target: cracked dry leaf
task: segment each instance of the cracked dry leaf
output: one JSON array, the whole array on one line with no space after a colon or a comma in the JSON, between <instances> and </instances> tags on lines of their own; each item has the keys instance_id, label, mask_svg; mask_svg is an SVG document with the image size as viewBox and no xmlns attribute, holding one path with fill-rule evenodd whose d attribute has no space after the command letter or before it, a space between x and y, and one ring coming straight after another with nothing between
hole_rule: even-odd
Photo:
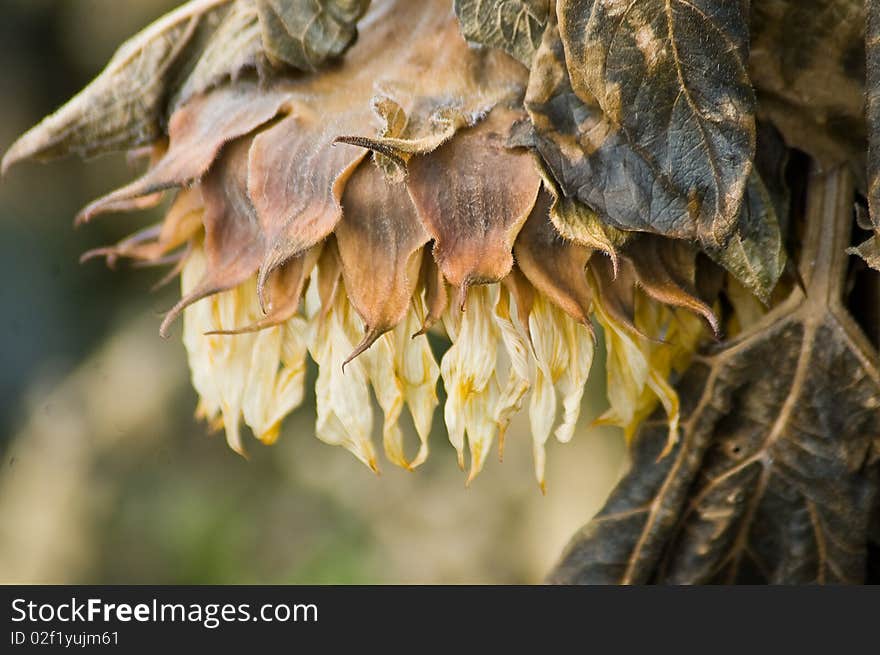
<instances>
[{"instance_id":1,"label":"cracked dry leaf","mask_svg":"<svg viewBox=\"0 0 880 655\"><path fill-rule=\"evenodd\" d=\"M503 49L528 67L540 43L545 28L550 7L550 0L455 0L454 7L460 22L462 33L469 43Z\"/></svg>"},{"instance_id":2,"label":"cracked dry leaf","mask_svg":"<svg viewBox=\"0 0 880 655\"><path fill-rule=\"evenodd\" d=\"M266 54L273 63L282 63L304 71L314 71L328 60L341 56L357 36L356 24L369 7L370 0L256 0Z\"/></svg>"},{"instance_id":3,"label":"cracked dry leaf","mask_svg":"<svg viewBox=\"0 0 880 655\"><path fill-rule=\"evenodd\" d=\"M632 469L594 520L575 538L551 579L556 582L609 583L669 582L674 583L751 582L788 583L858 583L865 579L869 520L880 490L880 472L875 465L880 451L880 377L876 353L841 301L852 212L853 189L847 172L839 170L812 181L803 273L807 283L805 292L798 289L747 332L699 357L679 385L682 401L681 442L669 456L660 457L660 427L647 422L634 447Z\"/></svg>"},{"instance_id":4,"label":"cracked dry leaf","mask_svg":"<svg viewBox=\"0 0 880 655\"><path fill-rule=\"evenodd\" d=\"M748 4L742 0L644 0L637 2L586 0L559 0L557 11L566 64L574 94L597 115L595 121L604 125L591 130L590 146L583 155L602 158L614 141L619 141L617 167L625 168L637 157L641 174L625 181L640 186L640 197L627 193L621 179L578 179L573 190L581 196L583 184L599 188L581 199L618 227L647 230L671 236L696 239L708 247L723 247L736 226L755 151L755 99L747 69L749 47ZM626 165L620 166L622 153L626 153Z\"/></svg>"},{"instance_id":5,"label":"cracked dry leaf","mask_svg":"<svg viewBox=\"0 0 880 655\"><path fill-rule=\"evenodd\" d=\"M750 73L758 94L759 116L772 122L783 134L788 145L801 149L828 166L845 161L853 167L860 185L864 178L865 146L867 137L864 115L865 69L865 0L762 0L751 4L751 35Z\"/></svg>"}]
</instances>

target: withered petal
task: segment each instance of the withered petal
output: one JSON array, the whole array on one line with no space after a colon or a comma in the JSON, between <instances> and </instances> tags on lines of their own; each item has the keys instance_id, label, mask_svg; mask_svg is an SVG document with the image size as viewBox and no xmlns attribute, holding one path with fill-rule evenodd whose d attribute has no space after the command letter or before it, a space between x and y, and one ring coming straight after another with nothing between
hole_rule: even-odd
<instances>
[{"instance_id":1,"label":"withered petal","mask_svg":"<svg viewBox=\"0 0 880 655\"><path fill-rule=\"evenodd\" d=\"M248 162L247 154L253 139L245 137L229 144L202 180L201 188L204 205L203 220L205 231L205 248L207 267L203 280L167 314L160 329L160 334L167 335L168 329L183 309L200 299L221 291L232 288L243 282L256 272L265 253L265 241L253 206L247 194Z\"/></svg>"},{"instance_id":2,"label":"withered petal","mask_svg":"<svg viewBox=\"0 0 880 655\"><path fill-rule=\"evenodd\" d=\"M432 153L413 157L409 164L408 187L421 219L435 241L433 254L447 281L462 291L472 284L500 281L509 273L513 264L512 247L519 231L534 206L540 185L540 178L530 154L524 151L507 149L505 140L511 124L520 117L517 112L497 107L483 122L462 132Z\"/></svg>"},{"instance_id":3,"label":"withered petal","mask_svg":"<svg viewBox=\"0 0 880 655\"><path fill-rule=\"evenodd\" d=\"M703 317L717 336L720 332L719 322L711 307L698 297L695 284L696 250L688 243L647 234L643 234L630 242L625 249L625 257L632 266L635 275L640 285L648 295L659 302L686 309Z\"/></svg>"},{"instance_id":4,"label":"withered petal","mask_svg":"<svg viewBox=\"0 0 880 655\"><path fill-rule=\"evenodd\" d=\"M249 190L267 238L269 249L260 270L259 284L261 289L269 273L288 259L319 243L332 233L342 215L341 198L345 182L358 163L367 155L365 150L349 145L334 145L335 137L346 128L365 130L374 123L368 105L360 111L352 111L336 116L328 125L326 117L303 106L297 106L293 114L256 137L250 155L250 175Z\"/></svg>"},{"instance_id":5,"label":"withered petal","mask_svg":"<svg viewBox=\"0 0 880 655\"><path fill-rule=\"evenodd\" d=\"M273 271L268 279L267 290L266 315L260 320L241 328L209 332L208 334L216 334L235 335L252 333L280 325L292 318L297 312L309 281L309 276L319 260L323 247L319 245L310 249L304 253L289 260Z\"/></svg>"},{"instance_id":6,"label":"withered petal","mask_svg":"<svg viewBox=\"0 0 880 655\"><path fill-rule=\"evenodd\" d=\"M97 257L105 257L108 265L113 268L118 258L126 258L145 263L159 263L167 254L188 242L202 226L203 199L199 190L194 188L181 191L167 213L163 222L145 229L113 246L98 248L85 252L80 261L84 262Z\"/></svg>"},{"instance_id":7,"label":"withered petal","mask_svg":"<svg viewBox=\"0 0 880 655\"><path fill-rule=\"evenodd\" d=\"M519 268L532 284L555 304L579 323L588 325L592 296L586 277L586 267L592 254L591 249L563 239L556 230L548 214L552 200L548 193L541 192L530 216L523 227L514 245L514 255Z\"/></svg>"},{"instance_id":8,"label":"withered petal","mask_svg":"<svg viewBox=\"0 0 880 655\"><path fill-rule=\"evenodd\" d=\"M368 160L360 165L347 184L343 198L344 214L335 231L346 289L350 301L365 323L367 336L362 346L366 349L380 336L397 325L405 316L410 307L418 283L423 247L430 239L420 222L404 185L387 182L381 170Z\"/></svg>"},{"instance_id":9,"label":"withered petal","mask_svg":"<svg viewBox=\"0 0 880 655\"><path fill-rule=\"evenodd\" d=\"M202 177L208 170L225 144L251 132L275 118L283 109L288 97L286 93L279 90L266 90L251 82L239 82L193 98L174 113L169 124L169 150L142 178L88 205L77 217L77 223L87 222L99 214L111 211L121 202L173 187L186 185Z\"/></svg>"},{"instance_id":10,"label":"withered petal","mask_svg":"<svg viewBox=\"0 0 880 655\"><path fill-rule=\"evenodd\" d=\"M423 256L420 274L421 285L424 290L425 303L427 312L420 330L412 336L414 338L425 333L440 320L448 305L448 296L445 279L432 256Z\"/></svg>"}]
</instances>

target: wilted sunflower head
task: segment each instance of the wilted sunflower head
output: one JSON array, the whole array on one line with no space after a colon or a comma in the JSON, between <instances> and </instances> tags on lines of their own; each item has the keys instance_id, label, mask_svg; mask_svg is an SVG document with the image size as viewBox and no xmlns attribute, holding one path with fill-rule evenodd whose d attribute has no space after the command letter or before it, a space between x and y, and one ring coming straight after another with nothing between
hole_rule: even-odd
<instances>
[{"instance_id":1,"label":"wilted sunflower head","mask_svg":"<svg viewBox=\"0 0 880 655\"><path fill-rule=\"evenodd\" d=\"M85 222L102 213L145 208L173 195L165 221L88 255L173 264L184 295L162 323L163 335L180 314L201 418L225 430L230 447L243 454L242 422L267 445L277 440L282 420L303 402L307 357L316 362L317 438L346 448L372 469L378 470L373 432L373 396L383 414L382 443L389 461L410 470L425 462L440 378L446 391L444 421L463 468L469 451L469 481L477 474L516 413L527 404L538 482L544 483L544 447L552 433L562 443L572 439L596 345L593 322L601 326L607 355L609 409L598 421L623 427L628 435L661 404L674 441L680 408L669 378L684 368L700 341L720 329L712 309L713 292L697 289L696 267L712 266L695 245L603 219L571 190L564 162L592 149L611 130L600 110L590 115L557 88L569 84L547 9L522 15L529 32L509 41L507 50L470 47L460 31L477 20L466 2L458 3L461 25L450 0L395 0L312 2L257 0L193 0L125 44L93 85L14 144L2 166L24 159L147 146L151 165L141 178L86 207L78 219ZM411 416L421 443L408 446L398 423L405 408ZM426 334L444 335L451 344L439 359ZM541 44L531 71L523 64Z\"/></svg>"}]
</instances>

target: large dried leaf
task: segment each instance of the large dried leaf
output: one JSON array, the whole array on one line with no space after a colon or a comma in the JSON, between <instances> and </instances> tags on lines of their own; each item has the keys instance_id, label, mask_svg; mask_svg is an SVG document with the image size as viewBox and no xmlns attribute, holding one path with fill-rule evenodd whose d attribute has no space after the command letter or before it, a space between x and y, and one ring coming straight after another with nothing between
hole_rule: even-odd
<instances>
[{"instance_id":1,"label":"large dried leaf","mask_svg":"<svg viewBox=\"0 0 880 655\"><path fill-rule=\"evenodd\" d=\"M528 67L540 43L550 7L550 0L455 0L454 7L460 22L462 33L469 42L485 46L504 49Z\"/></svg>"},{"instance_id":2,"label":"large dried leaf","mask_svg":"<svg viewBox=\"0 0 880 655\"><path fill-rule=\"evenodd\" d=\"M616 167L627 168L632 158L639 158L644 177L632 179L646 198L635 197L613 179L579 177L578 186L591 185L599 189L583 200L623 227L640 228L640 223L661 234L693 237L708 245L724 245L736 224L755 149L754 96L747 71L748 41L747 3L741 0L644 0L637 2L586 0L559 0L557 14L572 89L587 108L596 105L603 115L592 118L602 128L590 130L591 147L583 153L588 158L596 148L599 157L618 141ZM633 221L634 211L642 215ZM605 201L599 206L596 195Z\"/></svg>"},{"instance_id":3,"label":"large dried leaf","mask_svg":"<svg viewBox=\"0 0 880 655\"><path fill-rule=\"evenodd\" d=\"M162 136L170 87L198 55L198 44L206 32L210 33L227 11L231 0L193 0L157 21L121 46L103 72L82 92L18 140L4 156L2 166L3 172L16 162L31 158L45 159L73 153L85 156L134 147L153 142Z\"/></svg>"},{"instance_id":4,"label":"large dried leaf","mask_svg":"<svg viewBox=\"0 0 880 655\"><path fill-rule=\"evenodd\" d=\"M877 354L841 303L854 192L844 171L813 181L801 273L806 281L806 291L797 290L756 325L731 342L714 347L694 364L679 385L683 415L681 443L668 457L658 457L664 445L663 430L654 422L647 424L634 446L633 467L600 513L573 542L551 579L558 582L608 583L657 581L679 583L738 582L805 583L861 582L865 576L869 523L880 489L877 464L880 437L880 377Z\"/></svg>"},{"instance_id":5,"label":"large dried leaf","mask_svg":"<svg viewBox=\"0 0 880 655\"><path fill-rule=\"evenodd\" d=\"M357 36L356 24L370 5L370 0L256 0L266 54L272 62L285 64L301 70L313 71L330 59L341 56Z\"/></svg>"},{"instance_id":6,"label":"large dried leaf","mask_svg":"<svg viewBox=\"0 0 880 655\"><path fill-rule=\"evenodd\" d=\"M864 37L866 20L864 0L762 0L751 4L751 34L750 73L758 93L760 115L774 123L790 145L805 151L827 166L843 161L849 162L856 172L861 184L866 138L864 115L865 67Z\"/></svg>"}]
</instances>

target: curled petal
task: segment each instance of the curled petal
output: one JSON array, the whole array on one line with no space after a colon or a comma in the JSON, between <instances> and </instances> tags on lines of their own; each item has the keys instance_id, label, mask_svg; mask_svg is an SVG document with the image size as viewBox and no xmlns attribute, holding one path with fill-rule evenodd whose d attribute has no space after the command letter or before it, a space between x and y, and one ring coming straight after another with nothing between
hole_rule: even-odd
<instances>
[{"instance_id":1,"label":"curled petal","mask_svg":"<svg viewBox=\"0 0 880 655\"><path fill-rule=\"evenodd\" d=\"M334 294L330 304L323 307L320 314L313 314L314 336L309 345L309 351L319 368L315 389L317 408L316 436L327 444L344 446L372 470L378 472L374 447L370 438L373 421L367 370L364 362L355 359L343 372L343 364L348 354L357 342L360 323L343 294Z\"/></svg>"},{"instance_id":2,"label":"curled petal","mask_svg":"<svg viewBox=\"0 0 880 655\"><path fill-rule=\"evenodd\" d=\"M500 386L497 376L496 367L499 332L493 317L493 309L497 302L498 286L478 286L467 296L465 312L451 311L444 314L444 323L453 343L441 361L441 373L448 396L444 411L450 441L457 450L460 467L464 468L464 452L466 435L471 455L469 482L479 473L485 463L497 426L494 420L494 412L500 393Z\"/></svg>"},{"instance_id":3,"label":"curled petal","mask_svg":"<svg viewBox=\"0 0 880 655\"><path fill-rule=\"evenodd\" d=\"M533 211L523 227L514 247L514 253L519 268L534 286L554 303L578 322L588 326L592 294L586 278L586 267L591 255L591 250L575 243L565 241L554 228L548 213L551 200L548 194L541 193Z\"/></svg>"},{"instance_id":4,"label":"curled petal","mask_svg":"<svg viewBox=\"0 0 880 655\"><path fill-rule=\"evenodd\" d=\"M498 427L499 439L499 458L503 458L504 437L514 414L521 409L526 395L531 387L531 382L534 377L534 367L529 345L530 338L527 325L528 315L521 315L509 286L500 291L495 310L495 319L499 329L506 354L509 361L507 380L501 391L495 411L494 419Z\"/></svg>"},{"instance_id":5,"label":"curled petal","mask_svg":"<svg viewBox=\"0 0 880 655\"><path fill-rule=\"evenodd\" d=\"M184 342L189 358L193 382L200 396L200 415L225 428L228 442L235 451L244 454L240 429L242 418L260 440L269 445L276 440L282 419L303 402L305 381L307 326L304 320L296 318L283 325L255 334L232 336L204 334L208 332L220 332L256 320L260 313L255 283L253 278L236 288L216 294L204 301L188 307L184 315ZM208 262L202 247L195 247L187 258L182 275L183 292L188 295L200 283L207 271Z\"/></svg>"},{"instance_id":6,"label":"curled petal","mask_svg":"<svg viewBox=\"0 0 880 655\"><path fill-rule=\"evenodd\" d=\"M717 336L721 332L718 319L710 307L697 296L695 277L696 250L687 243L644 234L633 240L626 246L626 257L632 265L639 284L651 297L661 303L686 309L703 317Z\"/></svg>"},{"instance_id":7,"label":"curled petal","mask_svg":"<svg viewBox=\"0 0 880 655\"><path fill-rule=\"evenodd\" d=\"M177 186L183 186L201 178L209 169L224 145L251 132L271 120L281 112L287 100L286 94L277 90L261 90L256 84L243 82L219 88L203 96L196 96L173 114L169 125L169 147L167 153L143 176L134 182L96 201L85 208L77 218L77 222L87 222L97 215L115 209L121 202Z\"/></svg>"},{"instance_id":8,"label":"curled petal","mask_svg":"<svg viewBox=\"0 0 880 655\"><path fill-rule=\"evenodd\" d=\"M535 384L529 414L532 431L535 471L539 484L544 488L545 445L557 421L558 393L562 396L562 419L555 431L557 439L564 443L570 440L580 414L580 406L593 358L593 335L543 296L538 295L530 319L533 349L536 362Z\"/></svg>"},{"instance_id":9,"label":"curled petal","mask_svg":"<svg viewBox=\"0 0 880 655\"><path fill-rule=\"evenodd\" d=\"M247 194L247 151L250 144L250 139L242 139L231 144L203 180L201 186L205 208L203 216L205 231L204 247L207 261L207 266L203 280L167 314L159 332L165 336L170 326L183 309L200 299L217 292L235 287L245 281L255 273L263 256L265 245L255 212ZM232 329L248 323L240 323L225 329Z\"/></svg>"}]
</instances>

